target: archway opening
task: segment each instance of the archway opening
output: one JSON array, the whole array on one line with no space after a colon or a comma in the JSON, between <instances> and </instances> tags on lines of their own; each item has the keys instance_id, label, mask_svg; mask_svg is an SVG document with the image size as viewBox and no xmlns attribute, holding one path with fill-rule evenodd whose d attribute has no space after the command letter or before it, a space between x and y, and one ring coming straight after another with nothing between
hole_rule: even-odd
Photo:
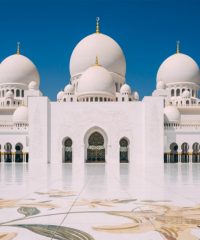
<instances>
[{"instance_id":1,"label":"archway opening","mask_svg":"<svg viewBox=\"0 0 200 240\"><path fill-rule=\"evenodd\" d=\"M188 143L184 142L181 146L181 151L182 149L181 156L181 161L182 163L186 163L189 162L189 155L188 151L189 147Z\"/></svg>"},{"instance_id":2,"label":"archway opening","mask_svg":"<svg viewBox=\"0 0 200 240\"><path fill-rule=\"evenodd\" d=\"M127 139L126 138L122 138L119 143L120 145L120 163L128 163L129 161L129 157L128 154L129 156L128 147L129 144Z\"/></svg>"},{"instance_id":3,"label":"archway opening","mask_svg":"<svg viewBox=\"0 0 200 240\"><path fill-rule=\"evenodd\" d=\"M23 151L23 145L21 143L17 143L15 146L15 162L23 162L23 154L22 149Z\"/></svg>"},{"instance_id":4,"label":"archway opening","mask_svg":"<svg viewBox=\"0 0 200 240\"><path fill-rule=\"evenodd\" d=\"M89 138L88 140L87 157L87 162L105 162L105 153L104 138L100 133L96 131L97 132L92 133Z\"/></svg>"},{"instance_id":5,"label":"archway opening","mask_svg":"<svg viewBox=\"0 0 200 240\"><path fill-rule=\"evenodd\" d=\"M199 150L200 148L199 143L195 142L192 147L193 148L192 157L192 162L197 163L199 163L200 161L200 155Z\"/></svg>"},{"instance_id":6,"label":"archway opening","mask_svg":"<svg viewBox=\"0 0 200 240\"><path fill-rule=\"evenodd\" d=\"M171 143L170 146L170 163L178 163L178 145L174 142L175 143Z\"/></svg>"},{"instance_id":7,"label":"archway opening","mask_svg":"<svg viewBox=\"0 0 200 240\"><path fill-rule=\"evenodd\" d=\"M63 147L63 162L66 163L71 163L72 161L72 142L71 138L67 138L64 140Z\"/></svg>"},{"instance_id":8,"label":"archway opening","mask_svg":"<svg viewBox=\"0 0 200 240\"><path fill-rule=\"evenodd\" d=\"M11 150L12 152L12 147L11 143L6 143L4 146L5 153L4 154L4 162L12 162L12 154Z\"/></svg>"}]
</instances>

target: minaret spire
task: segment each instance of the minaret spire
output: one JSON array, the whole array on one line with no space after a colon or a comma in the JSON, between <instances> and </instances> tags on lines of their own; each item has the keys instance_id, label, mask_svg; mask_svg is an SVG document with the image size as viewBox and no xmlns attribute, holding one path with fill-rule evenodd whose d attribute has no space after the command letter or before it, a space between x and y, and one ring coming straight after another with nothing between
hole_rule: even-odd
<instances>
[{"instance_id":1,"label":"minaret spire","mask_svg":"<svg viewBox=\"0 0 200 240\"><path fill-rule=\"evenodd\" d=\"M99 66L99 60L97 55L96 58L95 65L98 66Z\"/></svg>"},{"instance_id":2,"label":"minaret spire","mask_svg":"<svg viewBox=\"0 0 200 240\"><path fill-rule=\"evenodd\" d=\"M19 56L20 52L20 42L17 42L17 53Z\"/></svg>"},{"instance_id":3,"label":"minaret spire","mask_svg":"<svg viewBox=\"0 0 200 240\"><path fill-rule=\"evenodd\" d=\"M178 39L176 49L176 53L180 53L180 41Z\"/></svg>"},{"instance_id":4,"label":"minaret spire","mask_svg":"<svg viewBox=\"0 0 200 240\"><path fill-rule=\"evenodd\" d=\"M99 17L96 17L96 33L100 33L100 27L99 23L100 19Z\"/></svg>"}]
</instances>

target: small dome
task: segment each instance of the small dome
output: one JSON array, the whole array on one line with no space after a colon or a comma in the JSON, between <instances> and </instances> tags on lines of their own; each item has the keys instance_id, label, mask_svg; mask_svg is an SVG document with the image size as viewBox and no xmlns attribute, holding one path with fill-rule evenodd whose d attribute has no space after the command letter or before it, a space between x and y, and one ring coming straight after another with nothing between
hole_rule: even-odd
<instances>
[{"instance_id":1,"label":"small dome","mask_svg":"<svg viewBox=\"0 0 200 240\"><path fill-rule=\"evenodd\" d=\"M64 94L63 90L62 92L61 90L60 92L58 92L57 96L57 100L61 100Z\"/></svg>"},{"instance_id":2,"label":"small dome","mask_svg":"<svg viewBox=\"0 0 200 240\"><path fill-rule=\"evenodd\" d=\"M14 96L13 92L9 90L9 91L6 92L5 97L6 98L13 98Z\"/></svg>"},{"instance_id":3,"label":"small dome","mask_svg":"<svg viewBox=\"0 0 200 240\"><path fill-rule=\"evenodd\" d=\"M28 108L25 106L21 106L19 107L15 110L15 111L13 115L13 122L16 123L28 123Z\"/></svg>"},{"instance_id":4,"label":"small dome","mask_svg":"<svg viewBox=\"0 0 200 240\"><path fill-rule=\"evenodd\" d=\"M164 90L166 87L165 83L161 80L157 82L156 89L159 90Z\"/></svg>"},{"instance_id":5,"label":"small dome","mask_svg":"<svg viewBox=\"0 0 200 240\"><path fill-rule=\"evenodd\" d=\"M31 90L38 90L39 87L37 82L33 81L32 80L29 84L28 88Z\"/></svg>"},{"instance_id":6,"label":"small dome","mask_svg":"<svg viewBox=\"0 0 200 240\"><path fill-rule=\"evenodd\" d=\"M166 106L164 109L164 119L165 123L176 123L180 122L180 118L181 116L179 110L178 111L177 107L173 106Z\"/></svg>"},{"instance_id":7,"label":"small dome","mask_svg":"<svg viewBox=\"0 0 200 240\"><path fill-rule=\"evenodd\" d=\"M136 90L133 94L133 96L135 100L139 100L139 94Z\"/></svg>"},{"instance_id":8,"label":"small dome","mask_svg":"<svg viewBox=\"0 0 200 240\"><path fill-rule=\"evenodd\" d=\"M190 98L191 96L191 95L190 91L186 90L182 93L182 97L185 98Z\"/></svg>"},{"instance_id":9,"label":"small dome","mask_svg":"<svg viewBox=\"0 0 200 240\"><path fill-rule=\"evenodd\" d=\"M123 84L121 88L120 89L120 93L122 94L126 94L130 95L131 93L131 89L129 85L127 84Z\"/></svg>"},{"instance_id":10,"label":"small dome","mask_svg":"<svg viewBox=\"0 0 200 240\"><path fill-rule=\"evenodd\" d=\"M36 81L39 85L40 79L39 74L35 65L26 57L22 55L18 54L15 54L8 57L2 61L0 69L0 84L22 84L28 86L31 81Z\"/></svg>"},{"instance_id":11,"label":"small dome","mask_svg":"<svg viewBox=\"0 0 200 240\"><path fill-rule=\"evenodd\" d=\"M78 74L82 73L91 66L93 65L95 57L98 56L101 61L101 65L109 71L118 74L122 76L125 76L126 68L126 61L122 50L116 41L104 34L100 33L95 33L86 37L79 42L74 49L71 56L70 61L70 73L72 77Z\"/></svg>"},{"instance_id":12,"label":"small dome","mask_svg":"<svg viewBox=\"0 0 200 240\"><path fill-rule=\"evenodd\" d=\"M166 84L177 83L186 83L184 82L198 84L200 83L200 79L199 68L197 64L192 58L187 55L181 53L177 53L167 58L161 65L157 73L157 82L162 81Z\"/></svg>"},{"instance_id":13,"label":"small dome","mask_svg":"<svg viewBox=\"0 0 200 240\"><path fill-rule=\"evenodd\" d=\"M74 92L74 86L70 84L66 85L64 89L64 93L73 94Z\"/></svg>"},{"instance_id":14,"label":"small dome","mask_svg":"<svg viewBox=\"0 0 200 240\"><path fill-rule=\"evenodd\" d=\"M80 95L115 95L116 90L115 87L115 83L110 72L108 71L103 67L98 65L93 65L95 66L90 67L85 71L81 77L78 82L77 90L77 94Z\"/></svg>"}]
</instances>

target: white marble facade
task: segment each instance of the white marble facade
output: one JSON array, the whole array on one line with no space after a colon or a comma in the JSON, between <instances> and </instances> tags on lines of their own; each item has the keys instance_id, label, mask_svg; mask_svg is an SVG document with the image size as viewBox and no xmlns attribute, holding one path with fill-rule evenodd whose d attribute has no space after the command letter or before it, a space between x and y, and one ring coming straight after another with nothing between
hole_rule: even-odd
<instances>
[{"instance_id":1,"label":"white marble facade","mask_svg":"<svg viewBox=\"0 0 200 240\"><path fill-rule=\"evenodd\" d=\"M40 90L40 77L36 67L29 59L21 54L18 46L17 53L6 58L0 65L0 150L1 162L27 162L31 164L50 163L60 164L64 162L74 162L78 163L91 162L104 162L117 165L121 162L132 162L141 167L148 168L156 166L163 166L163 162L200 162L199 147L200 119L200 101L198 94L200 81L199 68L196 62L190 57L180 52L178 43L176 52L162 63L158 71L156 89L152 95L140 99L137 91L131 89L126 80L126 61L122 49L112 38L100 32L99 22L97 20L96 32L82 39L73 50L70 61L70 73L71 77L68 84L57 95L57 102L50 101L48 97L43 95Z\"/></svg>"}]
</instances>

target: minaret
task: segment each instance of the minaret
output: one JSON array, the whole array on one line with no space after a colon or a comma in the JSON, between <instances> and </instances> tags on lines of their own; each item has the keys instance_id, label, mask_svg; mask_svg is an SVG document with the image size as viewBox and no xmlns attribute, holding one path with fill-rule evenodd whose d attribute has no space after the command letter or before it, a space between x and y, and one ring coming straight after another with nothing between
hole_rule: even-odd
<instances>
[{"instance_id":1,"label":"minaret","mask_svg":"<svg viewBox=\"0 0 200 240\"><path fill-rule=\"evenodd\" d=\"M176 49L176 53L180 53L180 41L178 39Z\"/></svg>"},{"instance_id":2,"label":"minaret","mask_svg":"<svg viewBox=\"0 0 200 240\"><path fill-rule=\"evenodd\" d=\"M99 24L100 18L98 16L96 19L96 33L100 33L100 28Z\"/></svg>"},{"instance_id":3,"label":"minaret","mask_svg":"<svg viewBox=\"0 0 200 240\"><path fill-rule=\"evenodd\" d=\"M20 52L20 42L17 42L17 53L19 56Z\"/></svg>"}]
</instances>

